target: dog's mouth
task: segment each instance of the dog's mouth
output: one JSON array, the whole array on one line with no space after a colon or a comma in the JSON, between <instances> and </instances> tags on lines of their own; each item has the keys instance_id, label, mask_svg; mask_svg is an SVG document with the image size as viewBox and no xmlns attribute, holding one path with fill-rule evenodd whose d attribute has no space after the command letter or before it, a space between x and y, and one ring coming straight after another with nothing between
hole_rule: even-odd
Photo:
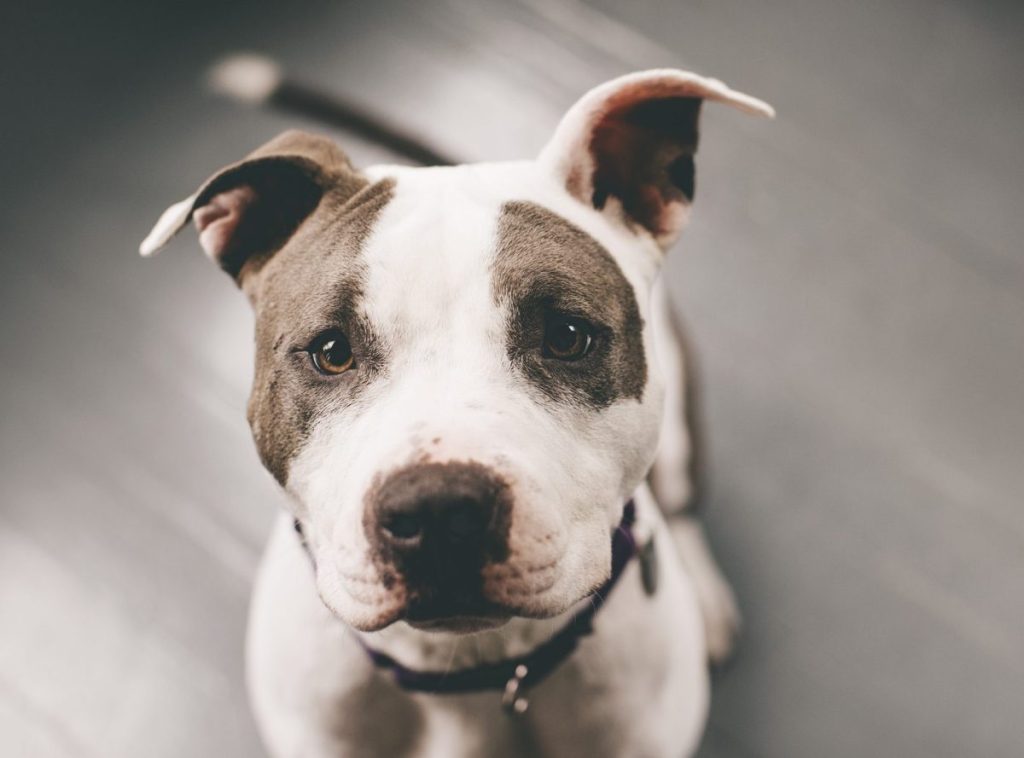
<instances>
[{"instance_id":1,"label":"dog's mouth","mask_svg":"<svg viewBox=\"0 0 1024 758\"><path fill-rule=\"evenodd\" d=\"M508 615L482 616L465 615L423 620L407 619L407 623L417 630L429 632L442 632L458 634L471 634L496 629L506 624L512 618Z\"/></svg>"},{"instance_id":2,"label":"dog's mouth","mask_svg":"<svg viewBox=\"0 0 1024 758\"><path fill-rule=\"evenodd\" d=\"M480 600L470 601L466 599L433 598L411 602L402 615L403 620L416 629L427 631L463 633L465 634L497 628L508 622L512 614L497 606Z\"/></svg>"}]
</instances>

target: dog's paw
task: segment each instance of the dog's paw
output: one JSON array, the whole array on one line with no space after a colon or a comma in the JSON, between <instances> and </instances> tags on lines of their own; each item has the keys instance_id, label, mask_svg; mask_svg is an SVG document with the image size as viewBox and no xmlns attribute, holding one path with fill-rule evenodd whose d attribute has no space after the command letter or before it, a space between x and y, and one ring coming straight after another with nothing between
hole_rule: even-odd
<instances>
[{"instance_id":1,"label":"dog's paw","mask_svg":"<svg viewBox=\"0 0 1024 758\"><path fill-rule=\"evenodd\" d=\"M673 519L669 526L675 546L685 569L692 578L704 626L709 662L717 667L724 664L732 657L741 627L741 617L734 593L714 560L700 524L694 517L686 516Z\"/></svg>"},{"instance_id":2,"label":"dog's paw","mask_svg":"<svg viewBox=\"0 0 1024 758\"><path fill-rule=\"evenodd\" d=\"M715 587L709 587L707 592L697 594L703 616L709 660L714 666L722 666L730 660L735 650L742 624L742 618L733 591L719 573L714 581Z\"/></svg>"}]
</instances>

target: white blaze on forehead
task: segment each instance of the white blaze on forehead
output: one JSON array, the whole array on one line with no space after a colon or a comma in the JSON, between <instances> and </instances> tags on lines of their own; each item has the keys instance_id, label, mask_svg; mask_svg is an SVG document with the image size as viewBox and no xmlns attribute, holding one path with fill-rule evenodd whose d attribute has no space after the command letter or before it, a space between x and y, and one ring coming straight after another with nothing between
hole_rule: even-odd
<instances>
[{"instance_id":1,"label":"white blaze on forehead","mask_svg":"<svg viewBox=\"0 0 1024 758\"><path fill-rule=\"evenodd\" d=\"M457 364L461 370L482 369L494 347L489 339L499 319L490 296L488 266L501 201L478 188L472 167L411 171L401 177L392 200L379 218L377 231L362 253L367 273L363 309L382 336L390 352L388 359L393 373L402 373L402 362L429 365L439 374ZM414 344L418 353L408 352Z\"/></svg>"},{"instance_id":2,"label":"white blaze on forehead","mask_svg":"<svg viewBox=\"0 0 1024 758\"><path fill-rule=\"evenodd\" d=\"M363 172L373 181L391 177L397 180L395 201L400 195L417 216L429 205L440 211L449 222L448 231L456 237L472 231L461 222L470 204L488 217L484 224L490 236L478 235L486 244L472 252L469 246L458 246L468 255L483 255L485 265L489 263L495 249L494 233L502 207L508 202L528 201L548 208L588 234L604 247L617 262L639 297L648 290L663 260L663 253L651 239L638 236L605 217L569 194L558 177L550 172L549 167L535 161L519 161L424 169L395 166L373 166ZM382 234L390 234L391 226L402 223L393 200L377 227ZM430 198L438 199L437 203L428 202Z\"/></svg>"}]
</instances>

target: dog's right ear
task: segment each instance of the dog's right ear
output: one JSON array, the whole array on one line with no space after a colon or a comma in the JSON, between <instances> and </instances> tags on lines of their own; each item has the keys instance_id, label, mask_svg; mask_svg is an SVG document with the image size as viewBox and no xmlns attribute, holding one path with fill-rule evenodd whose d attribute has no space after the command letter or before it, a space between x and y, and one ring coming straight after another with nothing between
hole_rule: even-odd
<instances>
[{"instance_id":1,"label":"dog's right ear","mask_svg":"<svg viewBox=\"0 0 1024 758\"><path fill-rule=\"evenodd\" d=\"M729 88L723 82L682 70L660 69L625 75L592 89L570 108L538 159L573 197L635 232L649 235L664 251L685 227L694 193L694 156L697 148L699 114L705 99L727 104L752 115L774 117L774 111L767 103Z\"/></svg>"},{"instance_id":2,"label":"dog's right ear","mask_svg":"<svg viewBox=\"0 0 1024 758\"><path fill-rule=\"evenodd\" d=\"M259 148L242 161L223 168L202 184L195 194L173 205L164 212L140 247L142 256L154 255L193 218L199 232L201 245L207 254L240 283L244 274L256 270L287 241L304 220L314 211L327 191L337 191L351 196L368 183L351 165L346 155L330 139L293 130L284 133Z\"/></svg>"}]
</instances>

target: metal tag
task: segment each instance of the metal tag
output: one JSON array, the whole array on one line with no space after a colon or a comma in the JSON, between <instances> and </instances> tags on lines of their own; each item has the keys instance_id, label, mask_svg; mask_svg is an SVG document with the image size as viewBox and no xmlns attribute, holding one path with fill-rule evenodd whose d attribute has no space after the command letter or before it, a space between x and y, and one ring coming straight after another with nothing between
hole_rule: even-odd
<instances>
[{"instance_id":1,"label":"metal tag","mask_svg":"<svg viewBox=\"0 0 1024 758\"><path fill-rule=\"evenodd\" d=\"M526 665L520 664L515 667L513 675L506 683L502 698L502 705L506 712L514 716L521 716L526 712L529 706L529 700L521 693L523 681L529 672Z\"/></svg>"},{"instance_id":2,"label":"metal tag","mask_svg":"<svg viewBox=\"0 0 1024 758\"><path fill-rule=\"evenodd\" d=\"M652 596L657 591L659 568L655 541L653 536L638 550L638 558L640 562L642 584L645 591L648 596Z\"/></svg>"}]
</instances>

